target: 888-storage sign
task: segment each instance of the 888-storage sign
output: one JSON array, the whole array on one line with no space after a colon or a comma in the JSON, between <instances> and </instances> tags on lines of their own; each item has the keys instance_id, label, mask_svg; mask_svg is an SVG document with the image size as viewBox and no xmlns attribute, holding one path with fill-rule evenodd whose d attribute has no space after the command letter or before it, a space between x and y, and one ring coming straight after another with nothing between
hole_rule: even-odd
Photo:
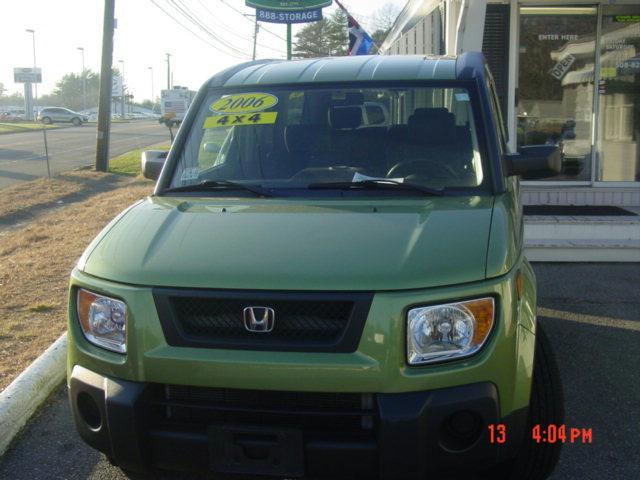
<instances>
[{"instance_id":1,"label":"888-storage sign","mask_svg":"<svg viewBox=\"0 0 640 480\"><path fill-rule=\"evenodd\" d=\"M293 24L294 23L307 23L319 21L323 19L322 8L332 5L332 0L328 1L312 0L247 0L246 5L256 9L256 17L258 21L273 23Z\"/></svg>"}]
</instances>

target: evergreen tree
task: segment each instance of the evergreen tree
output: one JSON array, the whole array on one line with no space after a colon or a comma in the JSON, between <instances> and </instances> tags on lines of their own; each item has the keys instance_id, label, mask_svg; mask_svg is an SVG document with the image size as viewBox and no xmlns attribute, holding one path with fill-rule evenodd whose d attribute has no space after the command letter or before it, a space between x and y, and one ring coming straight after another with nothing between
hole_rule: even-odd
<instances>
[{"instance_id":1,"label":"evergreen tree","mask_svg":"<svg viewBox=\"0 0 640 480\"><path fill-rule=\"evenodd\" d=\"M301 29L296 35L296 40L294 48L294 56L297 58L312 58L328 56L343 56L347 55L348 45L347 20L346 15L339 8L322 21L310 23Z\"/></svg>"}]
</instances>

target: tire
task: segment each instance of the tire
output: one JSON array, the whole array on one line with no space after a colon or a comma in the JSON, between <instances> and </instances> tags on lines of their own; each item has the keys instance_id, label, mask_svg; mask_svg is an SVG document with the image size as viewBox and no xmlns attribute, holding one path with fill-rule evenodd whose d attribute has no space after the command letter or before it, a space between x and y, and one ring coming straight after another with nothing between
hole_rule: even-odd
<instances>
[{"instance_id":1,"label":"tire","mask_svg":"<svg viewBox=\"0 0 640 480\"><path fill-rule=\"evenodd\" d=\"M79 118L75 117L71 120L71 121L74 126L80 126L82 125L82 121Z\"/></svg>"},{"instance_id":2,"label":"tire","mask_svg":"<svg viewBox=\"0 0 640 480\"><path fill-rule=\"evenodd\" d=\"M558 426L564 424L564 397L557 363L549 340L543 327L538 322L537 327L533 379L528 422L522 445L516 457L492 469L484 478L502 480L544 480L552 473L558 462L562 446L562 442L550 443L538 443L531 438L532 430L535 425L541 425L545 428L551 424Z\"/></svg>"},{"instance_id":3,"label":"tire","mask_svg":"<svg viewBox=\"0 0 640 480\"><path fill-rule=\"evenodd\" d=\"M45 124L52 124L52 121L50 117L43 117L42 119L42 123Z\"/></svg>"}]
</instances>

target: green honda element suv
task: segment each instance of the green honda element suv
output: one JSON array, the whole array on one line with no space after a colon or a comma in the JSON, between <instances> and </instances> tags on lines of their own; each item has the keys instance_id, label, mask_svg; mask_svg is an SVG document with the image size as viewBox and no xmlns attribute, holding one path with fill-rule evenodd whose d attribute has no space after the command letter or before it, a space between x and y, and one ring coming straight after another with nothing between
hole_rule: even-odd
<instances>
[{"instance_id":1,"label":"green honda element suv","mask_svg":"<svg viewBox=\"0 0 640 480\"><path fill-rule=\"evenodd\" d=\"M456 57L386 56L250 62L218 73L201 88L168 155L153 151L143 154L143 174L158 181L153 195L126 209L103 230L84 252L70 278L68 388L75 423L82 438L130 475L154 477L189 471L216 478L428 479L441 478L545 479L557 464L559 446L534 442L532 428L563 423L562 391L550 345L536 318L535 276L523 253L523 222L518 175L546 176L560 167L561 154L554 146L533 146L510 154L493 81L481 54L469 53Z\"/></svg>"}]
</instances>

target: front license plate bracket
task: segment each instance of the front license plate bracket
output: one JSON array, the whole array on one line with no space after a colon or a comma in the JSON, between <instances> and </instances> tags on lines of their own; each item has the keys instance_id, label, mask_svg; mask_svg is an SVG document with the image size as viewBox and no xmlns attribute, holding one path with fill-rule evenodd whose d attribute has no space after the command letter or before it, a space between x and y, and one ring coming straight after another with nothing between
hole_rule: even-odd
<instances>
[{"instance_id":1,"label":"front license plate bracket","mask_svg":"<svg viewBox=\"0 0 640 480\"><path fill-rule=\"evenodd\" d=\"M232 474L281 476L288 477L302 477L304 473L304 452L302 431L297 429L255 426L211 425L208 430L211 465L213 473Z\"/></svg>"}]
</instances>

